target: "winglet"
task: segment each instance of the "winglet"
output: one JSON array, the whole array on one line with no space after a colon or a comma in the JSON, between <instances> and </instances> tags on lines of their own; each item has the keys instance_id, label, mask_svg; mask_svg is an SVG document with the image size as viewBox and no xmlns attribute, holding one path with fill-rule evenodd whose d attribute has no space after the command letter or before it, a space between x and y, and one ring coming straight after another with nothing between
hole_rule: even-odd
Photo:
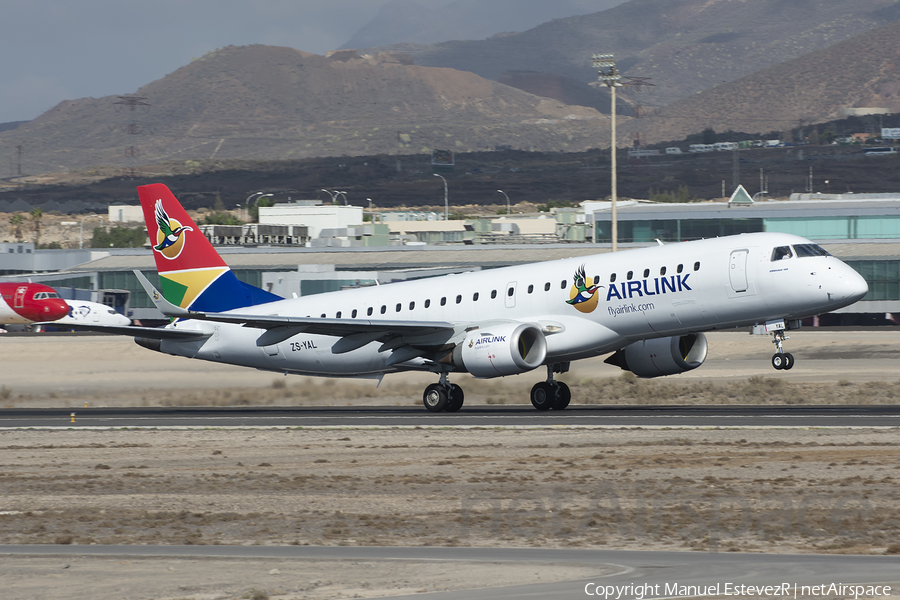
<instances>
[{"instance_id":1,"label":"winglet","mask_svg":"<svg viewBox=\"0 0 900 600\"><path fill-rule=\"evenodd\" d=\"M191 312L170 303L164 297L139 270L133 270L133 272L150 298L158 309L167 317L182 317L180 318L190 317Z\"/></svg>"}]
</instances>

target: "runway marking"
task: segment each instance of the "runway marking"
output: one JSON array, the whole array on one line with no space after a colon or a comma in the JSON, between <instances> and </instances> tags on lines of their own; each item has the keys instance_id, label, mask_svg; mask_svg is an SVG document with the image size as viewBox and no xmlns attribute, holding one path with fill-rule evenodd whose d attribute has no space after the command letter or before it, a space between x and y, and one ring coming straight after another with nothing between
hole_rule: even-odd
<instances>
[{"instance_id":1,"label":"runway marking","mask_svg":"<svg viewBox=\"0 0 900 600\"><path fill-rule=\"evenodd\" d=\"M450 429L471 430L507 430L583 429L587 430L622 429L670 430L683 429L758 430L785 429L836 429L847 430L898 429L899 425L855 425L851 426L829 425L785 425L775 426L753 425L730 425L726 426L692 425L582 425L575 424L569 425L457 425L436 424L432 425L196 425L161 425L145 426L123 425L100 425L60 426L54 425L0 426L0 431L15 431L24 429L47 430L179 430L191 431L204 430L356 430Z\"/></svg>"}]
</instances>

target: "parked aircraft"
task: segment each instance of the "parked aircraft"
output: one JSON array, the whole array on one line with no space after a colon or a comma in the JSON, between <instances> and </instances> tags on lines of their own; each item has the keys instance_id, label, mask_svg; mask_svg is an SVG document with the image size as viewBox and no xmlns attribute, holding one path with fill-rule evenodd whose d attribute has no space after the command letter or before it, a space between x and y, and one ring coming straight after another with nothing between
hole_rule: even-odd
<instances>
[{"instance_id":1,"label":"parked aircraft","mask_svg":"<svg viewBox=\"0 0 900 600\"><path fill-rule=\"evenodd\" d=\"M851 268L805 238L786 234L756 233L667 245L285 299L239 281L164 184L154 184L138 187L160 279L161 294L140 272L134 271L158 308L175 321L161 329L126 327L104 329L135 335L138 344L164 353L278 372L320 376L381 378L387 373L408 370L430 371L440 379L424 390L423 402L428 411L458 411L463 404L463 389L449 382L450 373L467 372L479 379L513 375L546 367L546 379L533 386L530 400L537 410L565 409L571 396L568 386L553 377L568 370L571 361L612 353L607 361L644 378L676 374L698 368L707 357L706 331L756 325L772 333L777 350L771 361L775 369L791 369L795 359L784 351L785 331L799 326L799 319L851 305L867 293L867 282Z\"/></svg>"},{"instance_id":2,"label":"parked aircraft","mask_svg":"<svg viewBox=\"0 0 900 600\"><path fill-rule=\"evenodd\" d=\"M68 314L69 307L54 289L43 284L37 283L0 283L0 324L32 324L36 322L51 321L61 318Z\"/></svg>"},{"instance_id":3,"label":"parked aircraft","mask_svg":"<svg viewBox=\"0 0 900 600\"><path fill-rule=\"evenodd\" d=\"M131 319L119 313L109 306L99 303L87 301L64 299L69 309L67 315L52 322L41 323L38 327L44 328L49 325L63 329L69 329L71 325L84 324L93 324L113 326L127 326L131 324Z\"/></svg>"}]
</instances>

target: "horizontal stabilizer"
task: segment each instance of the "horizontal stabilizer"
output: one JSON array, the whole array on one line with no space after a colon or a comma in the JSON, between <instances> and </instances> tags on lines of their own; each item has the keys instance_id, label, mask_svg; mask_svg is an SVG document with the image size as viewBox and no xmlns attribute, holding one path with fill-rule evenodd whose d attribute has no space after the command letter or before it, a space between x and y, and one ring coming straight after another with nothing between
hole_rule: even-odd
<instances>
[{"instance_id":1,"label":"horizontal stabilizer","mask_svg":"<svg viewBox=\"0 0 900 600\"><path fill-rule=\"evenodd\" d=\"M64 326L69 329L114 335L123 335L156 339L162 339L186 341L205 339L210 337L211 333L197 331L131 326L117 326L82 324L67 324Z\"/></svg>"}]
</instances>

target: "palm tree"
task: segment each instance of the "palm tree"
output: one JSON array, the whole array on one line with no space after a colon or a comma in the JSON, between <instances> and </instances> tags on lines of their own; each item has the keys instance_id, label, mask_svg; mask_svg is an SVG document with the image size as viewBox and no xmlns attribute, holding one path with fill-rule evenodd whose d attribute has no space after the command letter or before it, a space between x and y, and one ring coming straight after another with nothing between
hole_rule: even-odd
<instances>
[{"instance_id":1,"label":"palm tree","mask_svg":"<svg viewBox=\"0 0 900 600\"><path fill-rule=\"evenodd\" d=\"M21 214L17 213L12 215L9 220L14 229L15 233L16 241L19 242L21 241L21 225L23 224L24 220Z\"/></svg>"},{"instance_id":2,"label":"palm tree","mask_svg":"<svg viewBox=\"0 0 900 600\"><path fill-rule=\"evenodd\" d=\"M30 211L33 223L33 227L35 234L35 248L39 248L40 229L42 214L42 210L39 206Z\"/></svg>"}]
</instances>

